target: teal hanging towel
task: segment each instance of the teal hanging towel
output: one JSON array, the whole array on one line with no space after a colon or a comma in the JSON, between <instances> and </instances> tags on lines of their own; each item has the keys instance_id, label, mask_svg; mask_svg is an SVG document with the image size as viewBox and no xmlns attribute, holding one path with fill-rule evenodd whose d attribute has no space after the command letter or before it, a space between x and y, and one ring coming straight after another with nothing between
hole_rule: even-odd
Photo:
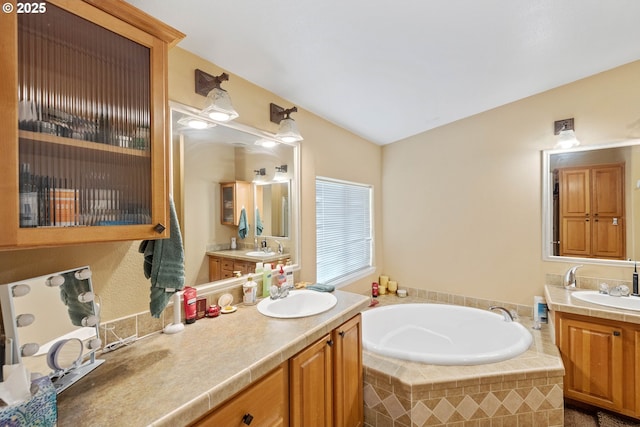
<instances>
[{"instance_id":1,"label":"teal hanging towel","mask_svg":"<svg viewBox=\"0 0 640 427\"><path fill-rule=\"evenodd\" d=\"M256 208L256 233L259 237L262 234L263 230L263 225L260 216L259 210L260 209Z\"/></svg>"},{"instance_id":2,"label":"teal hanging towel","mask_svg":"<svg viewBox=\"0 0 640 427\"><path fill-rule=\"evenodd\" d=\"M239 222L238 227L238 234L241 239L243 239L247 236L248 230L248 224L247 220L246 211L244 207L241 210Z\"/></svg>"}]
</instances>

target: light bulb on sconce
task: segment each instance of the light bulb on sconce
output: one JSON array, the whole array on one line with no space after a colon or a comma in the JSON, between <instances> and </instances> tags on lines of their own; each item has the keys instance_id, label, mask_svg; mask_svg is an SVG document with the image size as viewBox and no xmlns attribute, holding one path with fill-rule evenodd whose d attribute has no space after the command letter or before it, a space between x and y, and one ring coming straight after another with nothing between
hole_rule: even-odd
<instances>
[{"instance_id":1,"label":"light bulb on sconce","mask_svg":"<svg viewBox=\"0 0 640 427\"><path fill-rule=\"evenodd\" d=\"M303 140L296 123L290 116L291 113L298 111L296 106L286 109L272 103L270 105L270 121L279 124L279 129L275 137L286 143L291 143L301 141Z\"/></svg>"},{"instance_id":2,"label":"light bulb on sconce","mask_svg":"<svg viewBox=\"0 0 640 427\"><path fill-rule=\"evenodd\" d=\"M554 122L554 134L559 136L555 147L555 148L560 149L567 149L575 147L581 144L577 138L574 131L574 118L569 119L560 120Z\"/></svg>"},{"instance_id":3,"label":"light bulb on sconce","mask_svg":"<svg viewBox=\"0 0 640 427\"><path fill-rule=\"evenodd\" d=\"M213 76L201 70L195 69L195 89L196 93L207 97L207 103L201 112L216 121L225 122L230 121L240 116L233 107L230 96L227 91L220 87L221 83L229 80L229 76L226 72L218 76Z\"/></svg>"},{"instance_id":4,"label":"light bulb on sconce","mask_svg":"<svg viewBox=\"0 0 640 427\"><path fill-rule=\"evenodd\" d=\"M276 172L274 176L274 181L281 182L286 181L288 178L287 173L288 169L287 165L283 165L279 166L275 166Z\"/></svg>"},{"instance_id":5,"label":"light bulb on sconce","mask_svg":"<svg viewBox=\"0 0 640 427\"><path fill-rule=\"evenodd\" d=\"M261 169L254 170L255 176L253 180L254 183L264 182L266 174L266 169L264 168L259 168Z\"/></svg>"}]
</instances>

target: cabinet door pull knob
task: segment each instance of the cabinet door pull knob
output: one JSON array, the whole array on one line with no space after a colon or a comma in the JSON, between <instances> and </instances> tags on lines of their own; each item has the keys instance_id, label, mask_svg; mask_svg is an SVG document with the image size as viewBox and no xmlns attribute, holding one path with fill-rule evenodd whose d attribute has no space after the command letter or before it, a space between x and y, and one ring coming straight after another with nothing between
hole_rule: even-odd
<instances>
[{"instance_id":1,"label":"cabinet door pull knob","mask_svg":"<svg viewBox=\"0 0 640 427\"><path fill-rule=\"evenodd\" d=\"M154 227L154 232L155 230L158 234L162 234L166 229L166 228L163 224L159 223Z\"/></svg>"},{"instance_id":2,"label":"cabinet door pull knob","mask_svg":"<svg viewBox=\"0 0 640 427\"><path fill-rule=\"evenodd\" d=\"M327 343L329 346L333 346L334 343L333 340L332 341L331 339L327 341Z\"/></svg>"},{"instance_id":3,"label":"cabinet door pull knob","mask_svg":"<svg viewBox=\"0 0 640 427\"><path fill-rule=\"evenodd\" d=\"M345 336L345 332L344 331L340 331L339 334L342 338L343 337Z\"/></svg>"},{"instance_id":4,"label":"cabinet door pull knob","mask_svg":"<svg viewBox=\"0 0 640 427\"><path fill-rule=\"evenodd\" d=\"M242 419L243 424L248 425L250 425L254 417L250 414L248 413L244 415Z\"/></svg>"},{"instance_id":5,"label":"cabinet door pull knob","mask_svg":"<svg viewBox=\"0 0 640 427\"><path fill-rule=\"evenodd\" d=\"M615 336L619 336L621 335L620 331L613 331L613 335Z\"/></svg>"}]
</instances>

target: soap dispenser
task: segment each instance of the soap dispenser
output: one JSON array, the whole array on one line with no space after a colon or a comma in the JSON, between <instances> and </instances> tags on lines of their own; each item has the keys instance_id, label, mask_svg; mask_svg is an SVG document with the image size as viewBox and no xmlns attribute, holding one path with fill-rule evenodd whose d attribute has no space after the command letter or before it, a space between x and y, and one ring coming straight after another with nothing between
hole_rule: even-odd
<instances>
[{"instance_id":1,"label":"soap dispenser","mask_svg":"<svg viewBox=\"0 0 640 427\"><path fill-rule=\"evenodd\" d=\"M272 285L272 265L269 263L265 263L264 266L262 282L262 296L265 297L270 295L270 289Z\"/></svg>"}]
</instances>

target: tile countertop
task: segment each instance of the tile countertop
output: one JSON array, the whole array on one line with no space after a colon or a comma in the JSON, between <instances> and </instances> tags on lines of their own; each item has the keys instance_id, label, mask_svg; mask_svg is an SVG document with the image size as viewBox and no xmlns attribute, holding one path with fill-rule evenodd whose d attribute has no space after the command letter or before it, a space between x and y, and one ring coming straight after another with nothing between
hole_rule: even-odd
<instances>
[{"instance_id":1,"label":"tile countertop","mask_svg":"<svg viewBox=\"0 0 640 427\"><path fill-rule=\"evenodd\" d=\"M290 254L288 253L276 254L268 256L249 256L245 253L252 251L247 249L236 249L234 250L230 250L208 251L206 253L207 256L216 256L224 258L237 259L245 261L260 262L271 262L280 260L290 258Z\"/></svg>"},{"instance_id":2,"label":"tile countertop","mask_svg":"<svg viewBox=\"0 0 640 427\"><path fill-rule=\"evenodd\" d=\"M586 302L571 298L571 294L576 291L593 290L589 289L576 288L568 290L561 286L545 285L545 294L546 302L550 310L559 312L570 313L612 320L617 320L630 323L640 324L640 312L631 310L619 309ZM635 297L625 297L628 298L637 298Z\"/></svg>"},{"instance_id":3,"label":"tile countertop","mask_svg":"<svg viewBox=\"0 0 640 427\"><path fill-rule=\"evenodd\" d=\"M101 356L106 362L73 386L58 396L58 426L109 426L116 425L139 426L172 426L185 425L203 415L304 348L361 311L369 305L369 297L348 292L334 291L338 301L334 308L318 315L296 319L277 319L264 316L257 311L256 306L239 306L235 313L221 315L215 318L205 318L185 327L184 331L175 335L158 334L142 339L131 345Z\"/></svg>"}]
</instances>

